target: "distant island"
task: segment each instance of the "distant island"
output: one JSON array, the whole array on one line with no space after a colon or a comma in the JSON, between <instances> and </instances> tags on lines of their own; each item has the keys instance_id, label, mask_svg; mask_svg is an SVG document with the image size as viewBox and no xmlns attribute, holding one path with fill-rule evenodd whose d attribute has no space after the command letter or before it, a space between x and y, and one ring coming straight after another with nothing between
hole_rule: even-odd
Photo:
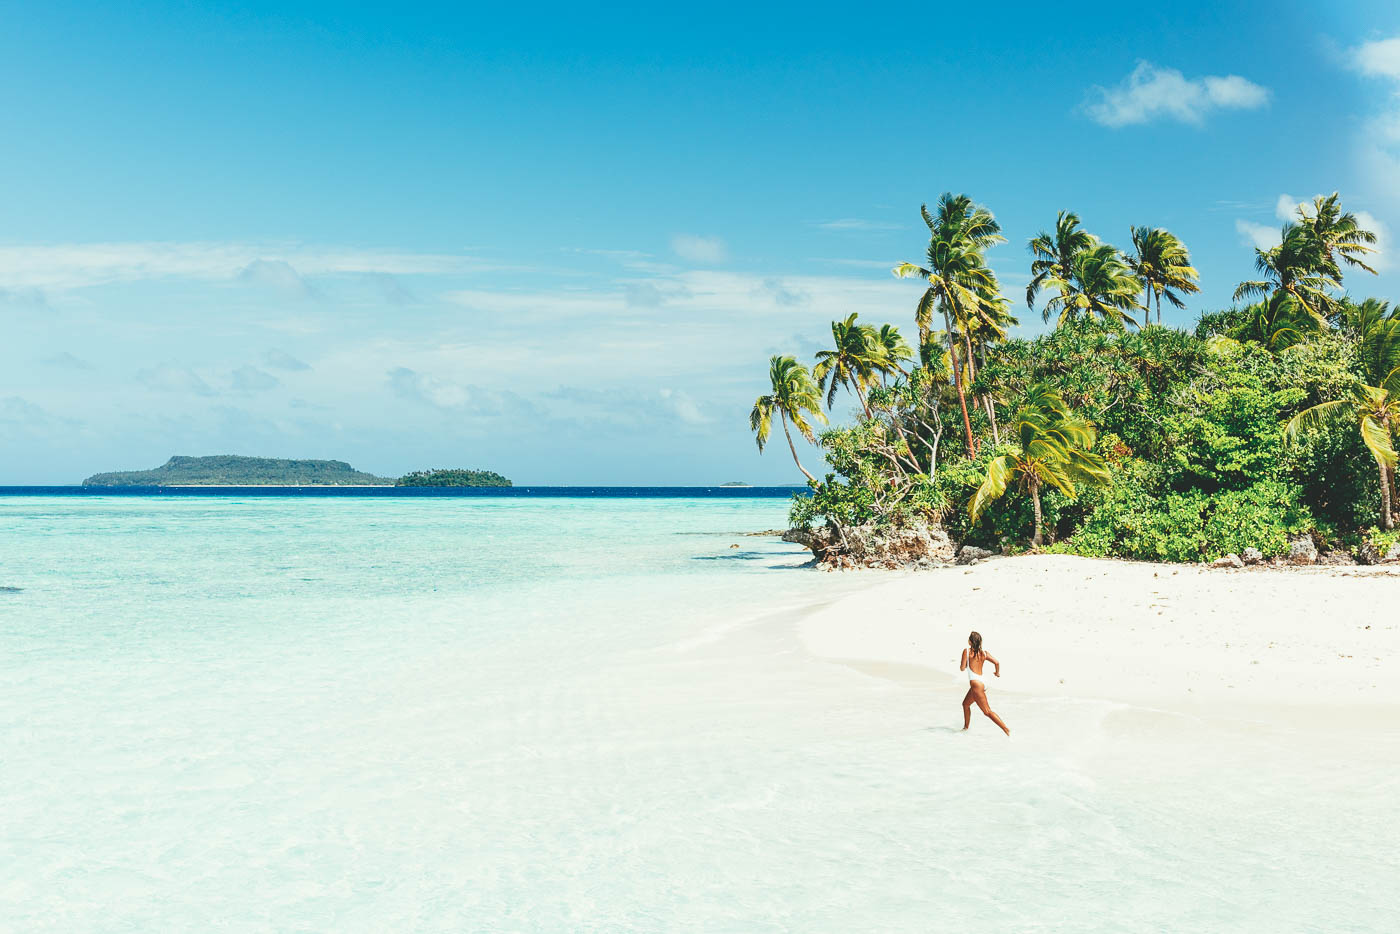
<instances>
[{"instance_id":1,"label":"distant island","mask_svg":"<svg viewBox=\"0 0 1400 934\"><path fill-rule=\"evenodd\" d=\"M98 473L84 480L83 486L116 487L141 486L391 486L396 480L357 471L345 462L330 460L294 460L225 455L199 457L173 456L162 466L150 470Z\"/></svg>"},{"instance_id":2,"label":"distant island","mask_svg":"<svg viewBox=\"0 0 1400 934\"><path fill-rule=\"evenodd\" d=\"M98 473L83 480L84 487L285 486L292 487L335 486L472 487L510 487L510 480L492 471L457 469L438 469L412 472L398 479L378 476L356 470L347 463L333 460L301 460L220 455L200 457L173 456L162 466L149 470Z\"/></svg>"},{"instance_id":3,"label":"distant island","mask_svg":"<svg viewBox=\"0 0 1400 934\"><path fill-rule=\"evenodd\" d=\"M438 469L412 472L401 477L396 482L396 486L407 487L509 487L513 484L509 479L493 471L458 468Z\"/></svg>"},{"instance_id":4,"label":"distant island","mask_svg":"<svg viewBox=\"0 0 1400 934\"><path fill-rule=\"evenodd\" d=\"M745 482L735 481L731 481L720 484L720 488L747 488L752 486Z\"/></svg>"}]
</instances>

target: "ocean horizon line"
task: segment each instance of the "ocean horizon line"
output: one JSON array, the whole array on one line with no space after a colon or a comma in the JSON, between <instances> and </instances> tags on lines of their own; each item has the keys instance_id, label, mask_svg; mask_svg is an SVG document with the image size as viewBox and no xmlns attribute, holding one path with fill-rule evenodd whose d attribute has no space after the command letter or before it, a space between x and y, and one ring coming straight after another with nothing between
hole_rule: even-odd
<instances>
[{"instance_id":1,"label":"ocean horizon line","mask_svg":"<svg viewBox=\"0 0 1400 934\"><path fill-rule=\"evenodd\" d=\"M304 485L247 485L89 486L80 484L0 485L0 496L302 496L386 497L397 498L459 498L472 497L495 498L544 497L575 498L678 498L693 497L716 498L747 498L788 496L804 490L805 486L723 486L594 484L590 485L522 485L507 487L404 487L384 485Z\"/></svg>"}]
</instances>

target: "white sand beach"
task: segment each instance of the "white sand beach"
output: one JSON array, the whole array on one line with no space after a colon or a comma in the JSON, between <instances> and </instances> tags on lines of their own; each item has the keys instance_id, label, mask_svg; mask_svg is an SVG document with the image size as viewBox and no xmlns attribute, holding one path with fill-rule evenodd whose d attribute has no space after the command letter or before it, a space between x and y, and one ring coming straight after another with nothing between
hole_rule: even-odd
<instances>
[{"instance_id":1,"label":"white sand beach","mask_svg":"<svg viewBox=\"0 0 1400 934\"><path fill-rule=\"evenodd\" d=\"M989 560L972 566L896 576L811 615L798 627L803 641L813 654L894 679L922 678L960 692L966 677L957 676L958 654L970 630L981 631L989 651L1003 660L1003 676L990 682L990 692L1102 699L1173 710L1223 704L1254 706L1344 705L1365 708L1400 704L1400 567L1211 569L1199 566L1154 564L1040 555Z\"/></svg>"}]
</instances>

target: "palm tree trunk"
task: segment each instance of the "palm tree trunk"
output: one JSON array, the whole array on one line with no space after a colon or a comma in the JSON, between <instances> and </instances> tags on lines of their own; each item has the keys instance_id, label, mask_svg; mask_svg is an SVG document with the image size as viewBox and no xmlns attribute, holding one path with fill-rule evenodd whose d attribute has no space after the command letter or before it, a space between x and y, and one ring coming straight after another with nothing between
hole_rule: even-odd
<instances>
[{"instance_id":1,"label":"palm tree trunk","mask_svg":"<svg viewBox=\"0 0 1400 934\"><path fill-rule=\"evenodd\" d=\"M965 331L963 337L968 383L974 382L976 378L976 361L970 333ZM980 408L984 405L982 398L974 394L973 401L974 408Z\"/></svg>"},{"instance_id":2,"label":"palm tree trunk","mask_svg":"<svg viewBox=\"0 0 1400 934\"><path fill-rule=\"evenodd\" d=\"M1379 464L1381 495L1380 523L1383 530L1389 530L1393 528L1393 523L1389 469L1385 464Z\"/></svg>"},{"instance_id":3,"label":"palm tree trunk","mask_svg":"<svg viewBox=\"0 0 1400 934\"><path fill-rule=\"evenodd\" d=\"M862 407L867 420L872 418L872 412L867 401L867 393L862 392L862 388L858 379L853 379L853 386L858 399Z\"/></svg>"},{"instance_id":4,"label":"palm tree trunk","mask_svg":"<svg viewBox=\"0 0 1400 934\"><path fill-rule=\"evenodd\" d=\"M1034 521L1034 535L1031 543L1033 548L1040 548L1043 542L1042 527L1042 510L1038 483L1033 477L1030 482L1030 491L1033 499Z\"/></svg>"},{"instance_id":5,"label":"palm tree trunk","mask_svg":"<svg viewBox=\"0 0 1400 934\"><path fill-rule=\"evenodd\" d=\"M984 396L984 405L989 418L994 444L1000 444L999 433L999 429L996 417L995 404L990 392Z\"/></svg>"},{"instance_id":6,"label":"palm tree trunk","mask_svg":"<svg viewBox=\"0 0 1400 934\"><path fill-rule=\"evenodd\" d=\"M950 358L950 362L953 373L955 387L958 395L965 428L965 434L967 457L972 458L976 454L965 395L959 366L956 356L956 339L953 332L951 317L945 304L943 308L946 330L948 335Z\"/></svg>"},{"instance_id":7,"label":"palm tree trunk","mask_svg":"<svg viewBox=\"0 0 1400 934\"><path fill-rule=\"evenodd\" d=\"M1156 307L1157 309L1157 320L1159 327L1162 323L1161 308L1161 292L1154 290Z\"/></svg>"},{"instance_id":8,"label":"palm tree trunk","mask_svg":"<svg viewBox=\"0 0 1400 934\"><path fill-rule=\"evenodd\" d=\"M786 416L784 411L780 409L780 418L782 422L784 430L794 461L800 470L812 484L818 483L816 478L806 470L800 462L792 439L788 427Z\"/></svg>"}]
</instances>

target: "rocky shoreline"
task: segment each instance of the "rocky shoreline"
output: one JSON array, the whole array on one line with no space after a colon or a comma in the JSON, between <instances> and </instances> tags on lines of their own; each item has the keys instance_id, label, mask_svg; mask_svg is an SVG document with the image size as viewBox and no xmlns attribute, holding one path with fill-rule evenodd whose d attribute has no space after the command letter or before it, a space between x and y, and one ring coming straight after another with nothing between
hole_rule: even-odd
<instances>
[{"instance_id":1,"label":"rocky shoreline","mask_svg":"<svg viewBox=\"0 0 1400 934\"><path fill-rule=\"evenodd\" d=\"M957 545L943 527L930 523L903 527L868 525L847 526L828 519L827 524L815 528L797 527L780 533L783 541L800 545L812 552L816 564L825 570L872 569L922 569L972 564L995 556L993 552L971 545ZM1240 569L1248 567L1279 567L1389 565L1400 564L1400 543L1391 544L1383 550L1368 541L1355 554L1335 549L1321 552L1311 535L1300 535L1290 539L1288 553L1267 559L1258 548L1246 548L1239 554L1232 553L1205 564L1214 569ZM758 534L779 534L778 529L772 531Z\"/></svg>"}]
</instances>

